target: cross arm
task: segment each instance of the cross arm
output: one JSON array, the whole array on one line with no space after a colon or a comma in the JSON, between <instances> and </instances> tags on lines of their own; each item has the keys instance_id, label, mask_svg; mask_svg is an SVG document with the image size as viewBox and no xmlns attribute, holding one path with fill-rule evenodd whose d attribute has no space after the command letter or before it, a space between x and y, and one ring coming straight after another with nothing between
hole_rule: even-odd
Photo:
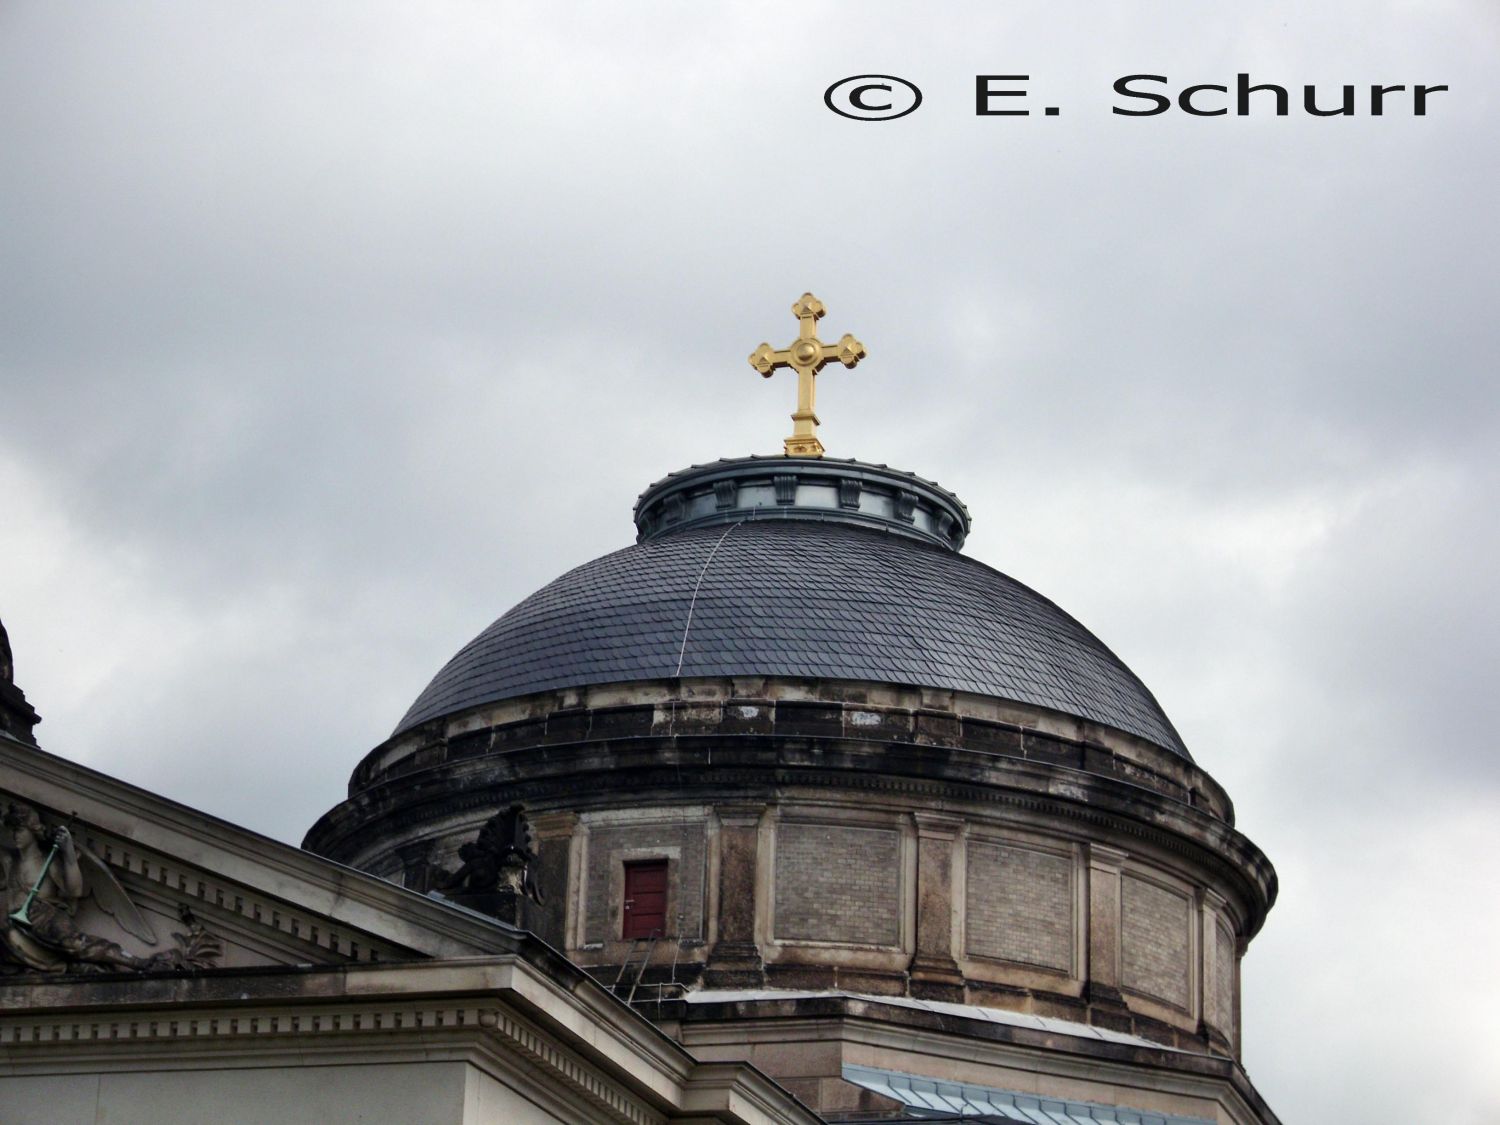
<instances>
[{"instance_id":1,"label":"cross arm","mask_svg":"<svg viewBox=\"0 0 1500 1125\"><path fill-rule=\"evenodd\" d=\"M863 344L850 334L846 334L835 344L823 344L821 350L821 356L824 362L836 361L851 369L867 354Z\"/></svg>"},{"instance_id":2,"label":"cross arm","mask_svg":"<svg viewBox=\"0 0 1500 1125\"><path fill-rule=\"evenodd\" d=\"M776 368L793 366L790 349L777 350L770 347L768 343L762 343L749 357L750 364L765 377L770 377Z\"/></svg>"}]
</instances>

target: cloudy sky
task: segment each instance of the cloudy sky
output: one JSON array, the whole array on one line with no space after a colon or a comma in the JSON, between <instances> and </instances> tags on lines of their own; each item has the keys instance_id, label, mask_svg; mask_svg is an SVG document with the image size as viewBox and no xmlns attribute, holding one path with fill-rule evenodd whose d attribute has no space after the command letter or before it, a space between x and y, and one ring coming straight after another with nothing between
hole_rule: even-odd
<instances>
[{"instance_id":1,"label":"cloudy sky","mask_svg":"<svg viewBox=\"0 0 1500 1125\"><path fill-rule=\"evenodd\" d=\"M1500 480L1497 8L1477 0L1289 2L607 3L6 3L0 5L0 607L45 748L294 843L449 655L512 603L567 568L631 541L634 496L664 472L720 456L778 452L794 397L788 374L763 382L744 361L755 344L792 338L791 300L809 288L828 304L825 337L857 333L870 358L819 379L828 451L915 470L959 492L976 516L968 552L1042 590L1089 625L1150 684L1198 758L1236 797L1240 826L1278 865L1282 897L1245 962L1245 1063L1287 1122L1498 1121L1500 758L1494 747ZM1229 85L1242 70L1260 81L1361 90L1359 117L1117 116L1111 83L1132 72ZM897 74L922 86L924 106L899 122L848 122L822 107L827 84L864 71ZM976 117L972 82L977 73L1025 73L1042 117ZM1398 97L1379 118L1363 112L1368 84L1448 84L1420 118Z\"/></svg>"}]
</instances>

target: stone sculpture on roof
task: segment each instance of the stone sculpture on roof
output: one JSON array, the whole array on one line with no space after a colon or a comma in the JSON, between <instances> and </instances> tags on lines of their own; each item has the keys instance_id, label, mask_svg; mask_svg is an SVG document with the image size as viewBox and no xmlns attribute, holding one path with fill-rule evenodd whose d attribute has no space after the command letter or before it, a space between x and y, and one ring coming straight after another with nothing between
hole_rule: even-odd
<instances>
[{"instance_id":1,"label":"stone sculpture on roof","mask_svg":"<svg viewBox=\"0 0 1500 1125\"><path fill-rule=\"evenodd\" d=\"M459 903L513 922L517 897L522 895L541 906L543 899L533 871L538 855L537 837L521 805L516 804L493 816L480 829L475 840L461 845L457 851L462 864L457 870L438 879L435 889Z\"/></svg>"},{"instance_id":2,"label":"stone sculpture on roof","mask_svg":"<svg viewBox=\"0 0 1500 1125\"><path fill-rule=\"evenodd\" d=\"M4 624L0 621L0 734L8 734L24 742L35 743L32 731L40 720L36 712L27 701L25 695L14 683L14 667L11 647Z\"/></svg>"}]
</instances>

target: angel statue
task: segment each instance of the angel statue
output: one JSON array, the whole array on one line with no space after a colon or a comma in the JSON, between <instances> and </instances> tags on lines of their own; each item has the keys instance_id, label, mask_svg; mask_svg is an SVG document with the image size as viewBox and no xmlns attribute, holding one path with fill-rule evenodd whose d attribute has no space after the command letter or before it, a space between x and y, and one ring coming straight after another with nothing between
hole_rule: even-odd
<instances>
[{"instance_id":1,"label":"angel statue","mask_svg":"<svg viewBox=\"0 0 1500 1125\"><path fill-rule=\"evenodd\" d=\"M223 950L218 939L204 930L185 908L180 912L189 929L188 935L172 934L179 946L143 957L130 953L118 943L80 929L76 919L81 903L88 899L130 935L150 946L157 945L156 933L102 860L76 843L67 825L48 830L33 807L11 802L0 819L10 836L9 843L0 838L0 884L3 888L3 941L0 945L0 962L38 971L153 970L205 968L215 963Z\"/></svg>"}]
</instances>

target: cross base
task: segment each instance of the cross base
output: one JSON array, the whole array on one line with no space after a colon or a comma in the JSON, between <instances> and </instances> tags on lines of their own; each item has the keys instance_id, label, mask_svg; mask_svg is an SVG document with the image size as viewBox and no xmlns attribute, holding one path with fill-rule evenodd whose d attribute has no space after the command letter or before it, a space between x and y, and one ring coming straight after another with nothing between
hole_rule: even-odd
<instances>
[{"instance_id":1,"label":"cross base","mask_svg":"<svg viewBox=\"0 0 1500 1125\"><path fill-rule=\"evenodd\" d=\"M816 436L794 435L785 439L784 444L785 455L795 457L807 457L818 458L823 456L825 450L820 440Z\"/></svg>"}]
</instances>

